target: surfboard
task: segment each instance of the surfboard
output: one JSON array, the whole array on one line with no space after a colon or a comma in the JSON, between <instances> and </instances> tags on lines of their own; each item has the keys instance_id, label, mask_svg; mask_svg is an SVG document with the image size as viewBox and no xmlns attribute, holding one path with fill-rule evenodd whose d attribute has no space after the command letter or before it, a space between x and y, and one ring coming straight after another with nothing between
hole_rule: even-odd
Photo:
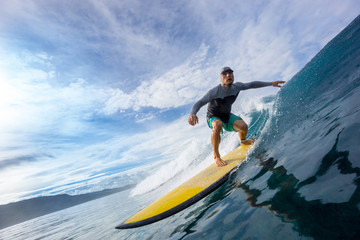
<instances>
[{"instance_id":1,"label":"surfboard","mask_svg":"<svg viewBox=\"0 0 360 240\"><path fill-rule=\"evenodd\" d=\"M246 158L248 152L252 145L242 145L221 158L228 164L223 167L217 167L214 163L173 190L134 215L121 224L116 227L118 229L124 229L140 227L146 225L156 222L175 214L183 210L208 195L228 180L230 174L235 167Z\"/></svg>"}]
</instances>

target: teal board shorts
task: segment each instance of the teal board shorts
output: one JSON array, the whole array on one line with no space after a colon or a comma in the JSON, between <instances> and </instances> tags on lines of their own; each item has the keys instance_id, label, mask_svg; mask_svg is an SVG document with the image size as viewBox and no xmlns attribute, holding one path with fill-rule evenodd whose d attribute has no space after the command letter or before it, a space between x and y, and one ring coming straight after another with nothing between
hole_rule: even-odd
<instances>
[{"instance_id":1,"label":"teal board shorts","mask_svg":"<svg viewBox=\"0 0 360 240\"><path fill-rule=\"evenodd\" d=\"M222 123L223 125L223 129L225 129L225 130L230 132L231 131L235 131L235 132L237 131L233 129L233 123L238 120L242 120L242 118L233 114L231 114L228 122L226 123L223 122L220 118L216 117L215 116L210 118L208 122L208 125L212 130L213 126L212 128L212 123L215 119L219 119Z\"/></svg>"}]
</instances>

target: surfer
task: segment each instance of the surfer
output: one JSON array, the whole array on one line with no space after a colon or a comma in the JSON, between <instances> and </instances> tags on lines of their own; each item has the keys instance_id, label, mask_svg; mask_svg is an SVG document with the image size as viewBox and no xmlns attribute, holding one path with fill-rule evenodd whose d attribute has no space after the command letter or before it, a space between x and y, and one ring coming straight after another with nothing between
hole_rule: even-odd
<instances>
[{"instance_id":1,"label":"surfer","mask_svg":"<svg viewBox=\"0 0 360 240\"><path fill-rule=\"evenodd\" d=\"M248 130L248 126L242 118L231 113L231 106L235 101L240 91L255 88L259 88L269 86L279 87L286 82L284 81L264 82L256 81L247 83L237 82L234 83L234 79L233 70L229 67L223 67L220 72L221 84L208 91L200 100L195 103L191 110L188 120L189 124L193 126L199 122L198 118L196 114L205 104L208 104L207 111L207 118L208 126L212 129L211 142L213 147L215 164L219 167L226 165L226 162L222 160L219 151L219 146L221 139L220 134L223 128L227 131L233 131L238 132L241 144L248 145L254 143L255 139L246 139Z\"/></svg>"}]
</instances>

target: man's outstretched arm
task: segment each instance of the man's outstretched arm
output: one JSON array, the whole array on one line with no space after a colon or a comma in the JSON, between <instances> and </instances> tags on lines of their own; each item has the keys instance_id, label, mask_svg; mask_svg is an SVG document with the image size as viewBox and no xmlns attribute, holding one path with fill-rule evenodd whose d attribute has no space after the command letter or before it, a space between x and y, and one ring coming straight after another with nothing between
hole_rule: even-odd
<instances>
[{"instance_id":1,"label":"man's outstretched arm","mask_svg":"<svg viewBox=\"0 0 360 240\"><path fill-rule=\"evenodd\" d=\"M279 84L284 84L285 82L286 81L282 81L278 80L280 81L268 82L256 81L245 83L243 83L239 82L234 84L241 84L241 90L243 90L255 88L260 88L269 86L280 87L282 86Z\"/></svg>"}]
</instances>

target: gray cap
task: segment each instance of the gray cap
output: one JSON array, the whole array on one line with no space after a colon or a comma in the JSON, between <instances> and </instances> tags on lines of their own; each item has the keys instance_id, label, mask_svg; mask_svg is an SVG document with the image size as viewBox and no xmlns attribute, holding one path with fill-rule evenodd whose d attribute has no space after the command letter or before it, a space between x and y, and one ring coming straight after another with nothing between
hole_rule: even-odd
<instances>
[{"instance_id":1,"label":"gray cap","mask_svg":"<svg viewBox=\"0 0 360 240\"><path fill-rule=\"evenodd\" d=\"M233 72L233 70L229 67L223 67L221 70L220 74L222 74L226 72Z\"/></svg>"}]
</instances>

